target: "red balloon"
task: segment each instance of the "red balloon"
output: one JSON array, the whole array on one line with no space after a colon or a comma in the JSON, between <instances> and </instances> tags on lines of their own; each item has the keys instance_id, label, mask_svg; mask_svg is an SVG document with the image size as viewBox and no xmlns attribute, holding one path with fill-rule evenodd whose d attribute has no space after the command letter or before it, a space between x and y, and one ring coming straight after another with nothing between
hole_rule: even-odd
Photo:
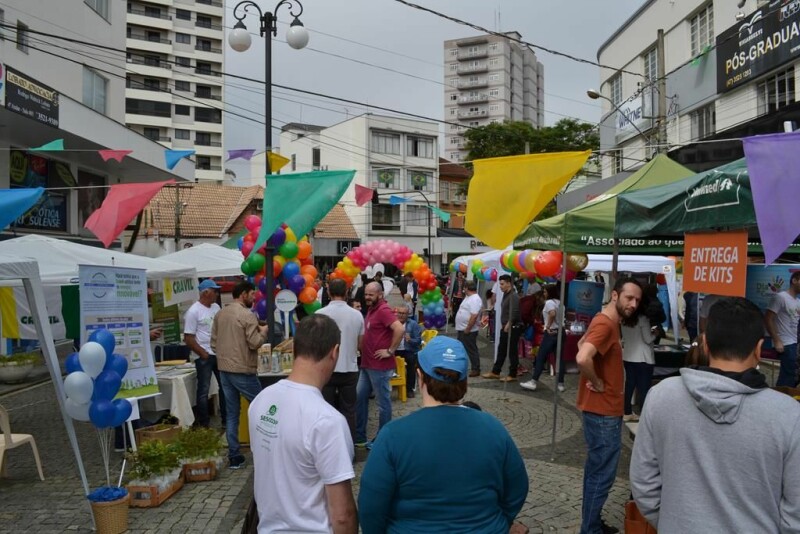
<instances>
[{"instance_id":1,"label":"red balloon","mask_svg":"<svg viewBox=\"0 0 800 534\"><path fill-rule=\"evenodd\" d=\"M258 235L255 233L251 232L244 235L243 240L244 243L250 242L254 243L257 241Z\"/></svg>"},{"instance_id":2,"label":"red balloon","mask_svg":"<svg viewBox=\"0 0 800 534\"><path fill-rule=\"evenodd\" d=\"M658 285L666 285L667 282L665 274L660 273L656 275L656 281Z\"/></svg>"},{"instance_id":3,"label":"red balloon","mask_svg":"<svg viewBox=\"0 0 800 534\"><path fill-rule=\"evenodd\" d=\"M244 241L242 245L241 251L242 255L246 258L249 256L252 251L254 246L254 242L252 241Z\"/></svg>"},{"instance_id":4,"label":"red balloon","mask_svg":"<svg viewBox=\"0 0 800 534\"><path fill-rule=\"evenodd\" d=\"M536 273L542 277L551 277L560 272L562 260L562 253L557 251L545 251L538 255L535 261Z\"/></svg>"}]
</instances>

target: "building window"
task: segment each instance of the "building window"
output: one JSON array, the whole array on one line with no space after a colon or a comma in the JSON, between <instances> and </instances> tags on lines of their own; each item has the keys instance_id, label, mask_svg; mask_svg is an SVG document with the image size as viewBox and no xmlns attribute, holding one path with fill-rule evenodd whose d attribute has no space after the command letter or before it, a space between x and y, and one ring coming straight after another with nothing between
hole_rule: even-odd
<instances>
[{"instance_id":1,"label":"building window","mask_svg":"<svg viewBox=\"0 0 800 534\"><path fill-rule=\"evenodd\" d=\"M623 171L623 157L622 150L620 149L613 152L612 158L613 173L615 174L619 173Z\"/></svg>"},{"instance_id":2,"label":"building window","mask_svg":"<svg viewBox=\"0 0 800 534\"><path fill-rule=\"evenodd\" d=\"M2 9L0 9L0 40L4 40L5 36L5 29L2 25L6 24L5 23L5 11Z\"/></svg>"},{"instance_id":3,"label":"building window","mask_svg":"<svg viewBox=\"0 0 800 534\"><path fill-rule=\"evenodd\" d=\"M795 89L794 68L792 67L786 70L768 78L757 85L758 114L765 114L776 110L795 102Z\"/></svg>"},{"instance_id":4,"label":"building window","mask_svg":"<svg viewBox=\"0 0 800 534\"><path fill-rule=\"evenodd\" d=\"M191 67L191 62L190 58L186 57L179 56L175 56L175 64L181 67Z\"/></svg>"},{"instance_id":5,"label":"building window","mask_svg":"<svg viewBox=\"0 0 800 534\"><path fill-rule=\"evenodd\" d=\"M191 85L189 81L176 80L175 83L175 90L178 91L182 91L187 92L191 91Z\"/></svg>"},{"instance_id":6,"label":"building window","mask_svg":"<svg viewBox=\"0 0 800 534\"><path fill-rule=\"evenodd\" d=\"M644 73L646 80L652 83L657 79L658 73L657 52L656 48L652 48L642 56L644 64Z\"/></svg>"},{"instance_id":7,"label":"building window","mask_svg":"<svg viewBox=\"0 0 800 534\"><path fill-rule=\"evenodd\" d=\"M458 69L458 64L456 63L454 63L449 65L449 70L452 71L457 71Z\"/></svg>"},{"instance_id":8,"label":"building window","mask_svg":"<svg viewBox=\"0 0 800 534\"><path fill-rule=\"evenodd\" d=\"M460 153L456 152L452 152L451 151L450 156L451 161L460 161Z\"/></svg>"},{"instance_id":9,"label":"building window","mask_svg":"<svg viewBox=\"0 0 800 534\"><path fill-rule=\"evenodd\" d=\"M458 54L458 49L456 48L454 48L449 50L449 53L451 57L456 57Z\"/></svg>"},{"instance_id":10,"label":"building window","mask_svg":"<svg viewBox=\"0 0 800 534\"><path fill-rule=\"evenodd\" d=\"M450 114L451 116L455 116L457 113L457 109L455 108L451 108L450 110Z\"/></svg>"},{"instance_id":11,"label":"building window","mask_svg":"<svg viewBox=\"0 0 800 534\"><path fill-rule=\"evenodd\" d=\"M452 145L456 145L460 146L461 144L461 138L459 137L453 137L449 140Z\"/></svg>"},{"instance_id":12,"label":"building window","mask_svg":"<svg viewBox=\"0 0 800 534\"><path fill-rule=\"evenodd\" d=\"M619 105L622 100L622 85L621 74L617 74L608 80L609 87L610 99L615 105Z\"/></svg>"},{"instance_id":13,"label":"building window","mask_svg":"<svg viewBox=\"0 0 800 534\"><path fill-rule=\"evenodd\" d=\"M453 87L458 87L459 83L459 82L458 78L450 78L449 81L449 85Z\"/></svg>"},{"instance_id":14,"label":"building window","mask_svg":"<svg viewBox=\"0 0 800 534\"><path fill-rule=\"evenodd\" d=\"M495 104L489 106L489 111L491 112L495 111L499 111L499 105Z\"/></svg>"},{"instance_id":15,"label":"building window","mask_svg":"<svg viewBox=\"0 0 800 534\"><path fill-rule=\"evenodd\" d=\"M401 155L400 135L376 131L372 131L371 136L371 150L377 153Z\"/></svg>"},{"instance_id":16,"label":"building window","mask_svg":"<svg viewBox=\"0 0 800 534\"><path fill-rule=\"evenodd\" d=\"M190 131L185 129L175 129L174 132L175 139L185 140L189 140L190 138Z\"/></svg>"},{"instance_id":17,"label":"building window","mask_svg":"<svg viewBox=\"0 0 800 534\"><path fill-rule=\"evenodd\" d=\"M428 216L430 212L427 206L406 205L406 226L428 226ZM433 219L431 217L431 223L433 223Z\"/></svg>"},{"instance_id":18,"label":"building window","mask_svg":"<svg viewBox=\"0 0 800 534\"><path fill-rule=\"evenodd\" d=\"M407 172L408 184L408 189L416 191L433 191L433 172L427 171L409 169Z\"/></svg>"},{"instance_id":19,"label":"building window","mask_svg":"<svg viewBox=\"0 0 800 534\"><path fill-rule=\"evenodd\" d=\"M144 127L143 131L143 135L149 139L155 141L159 141L160 137L160 132L159 128L148 127Z\"/></svg>"},{"instance_id":20,"label":"building window","mask_svg":"<svg viewBox=\"0 0 800 534\"><path fill-rule=\"evenodd\" d=\"M691 131L691 140L701 140L715 133L715 106L713 103L690 113Z\"/></svg>"},{"instance_id":21,"label":"building window","mask_svg":"<svg viewBox=\"0 0 800 534\"><path fill-rule=\"evenodd\" d=\"M183 20L191 20L191 12L187 10L181 9L176 9L175 14L176 19Z\"/></svg>"},{"instance_id":22,"label":"building window","mask_svg":"<svg viewBox=\"0 0 800 534\"><path fill-rule=\"evenodd\" d=\"M489 96L492 97L499 97L499 89L491 89L489 92Z\"/></svg>"},{"instance_id":23,"label":"building window","mask_svg":"<svg viewBox=\"0 0 800 534\"><path fill-rule=\"evenodd\" d=\"M83 71L83 104L98 112L105 114L106 110L106 100L107 80L103 77L99 75L94 71L84 66Z\"/></svg>"},{"instance_id":24,"label":"building window","mask_svg":"<svg viewBox=\"0 0 800 534\"><path fill-rule=\"evenodd\" d=\"M189 116L190 114L190 106L186 105L175 105L175 113L176 115L180 115Z\"/></svg>"},{"instance_id":25,"label":"building window","mask_svg":"<svg viewBox=\"0 0 800 534\"><path fill-rule=\"evenodd\" d=\"M321 164L321 150L318 146L312 149L312 170L320 170Z\"/></svg>"},{"instance_id":26,"label":"building window","mask_svg":"<svg viewBox=\"0 0 800 534\"><path fill-rule=\"evenodd\" d=\"M296 154L292 154L291 157L291 169L292 171L296 171L297 166L296 159Z\"/></svg>"},{"instance_id":27,"label":"building window","mask_svg":"<svg viewBox=\"0 0 800 534\"><path fill-rule=\"evenodd\" d=\"M489 75L488 79L490 82L494 82L499 80L499 74L492 74L490 75Z\"/></svg>"},{"instance_id":28,"label":"building window","mask_svg":"<svg viewBox=\"0 0 800 534\"><path fill-rule=\"evenodd\" d=\"M160 117L171 117L171 106L169 103L155 102L155 101L126 98L126 108L125 112L129 114L139 114ZM176 114L177 112L177 105L176 107Z\"/></svg>"},{"instance_id":29,"label":"building window","mask_svg":"<svg viewBox=\"0 0 800 534\"><path fill-rule=\"evenodd\" d=\"M458 100L458 96L457 94L453 94L451 95L450 96L450 101L456 101Z\"/></svg>"},{"instance_id":30,"label":"building window","mask_svg":"<svg viewBox=\"0 0 800 534\"><path fill-rule=\"evenodd\" d=\"M450 192L451 182L443 180L440 180L439 198L440 202L450 202Z\"/></svg>"},{"instance_id":31,"label":"building window","mask_svg":"<svg viewBox=\"0 0 800 534\"><path fill-rule=\"evenodd\" d=\"M400 189L400 169L393 168L372 169L373 178L372 176L373 184L384 189Z\"/></svg>"},{"instance_id":32,"label":"building window","mask_svg":"<svg viewBox=\"0 0 800 534\"><path fill-rule=\"evenodd\" d=\"M99 15L108 21L109 15L109 4L108 0L84 0L85 4L87 5Z\"/></svg>"},{"instance_id":33,"label":"building window","mask_svg":"<svg viewBox=\"0 0 800 534\"><path fill-rule=\"evenodd\" d=\"M690 21L690 36L691 56L693 57L702 53L706 47L714 45L713 3L710 3L698 12Z\"/></svg>"},{"instance_id":34,"label":"building window","mask_svg":"<svg viewBox=\"0 0 800 534\"><path fill-rule=\"evenodd\" d=\"M17 26L16 34L17 40L16 48L20 51L27 54L29 49L29 27L25 24L18 21Z\"/></svg>"},{"instance_id":35,"label":"building window","mask_svg":"<svg viewBox=\"0 0 800 534\"><path fill-rule=\"evenodd\" d=\"M401 231L400 220L400 205L394 206L383 204L372 205L372 222L371 226L373 231Z\"/></svg>"},{"instance_id":36,"label":"building window","mask_svg":"<svg viewBox=\"0 0 800 534\"><path fill-rule=\"evenodd\" d=\"M196 73L198 74L213 75L212 67L210 63L200 62L198 61L196 65Z\"/></svg>"},{"instance_id":37,"label":"building window","mask_svg":"<svg viewBox=\"0 0 800 534\"><path fill-rule=\"evenodd\" d=\"M222 121L221 110L212 108L195 107L195 120L200 122L217 123L221 123Z\"/></svg>"},{"instance_id":38,"label":"building window","mask_svg":"<svg viewBox=\"0 0 800 534\"><path fill-rule=\"evenodd\" d=\"M195 137L195 144L202 146L211 146L211 134L207 132L196 132Z\"/></svg>"},{"instance_id":39,"label":"building window","mask_svg":"<svg viewBox=\"0 0 800 534\"><path fill-rule=\"evenodd\" d=\"M196 170L213 170L211 164L211 158L208 156L196 156Z\"/></svg>"},{"instance_id":40,"label":"building window","mask_svg":"<svg viewBox=\"0 0 800 534\"><path fill-rule=\"evenodd\" d=\"M458 130L458 126L460 125L454 124L450 124L450 130L453 131Z\"/></svg>"},{"instance_id":41,"label":"building window","mask_svg":"<svg viewBox=\"0 0 800 534\"><path fill-rule=\"evenodd\" d=\"M497 50L498 48L498 43L490 43L489 46L489 50L493 52Z\"/></svg>"},{"instance_id":42,"label":"building window","mask_svg":"<svg viewBox=\"0 0 800 534\"><path fill-rule=\"evenodd\" d=\"M176 43L187 44L191 44L191 35L183 33L176 33L175 36Z\"/></svg>"},{"instance_id":43,"label":"building window","mask_svg":"<svg viewBox=\"0 0 800 534\"><path fill-rule=\"evenodd\" d=\"M195 25L198 27L209 29L213 29L212 18L208 16L203 16L198 14L196 18Z\"/></svg>"},{"instance_id":44,"label":"building window","mask_svg":"<svg viewBox=\"0 0 800 534\"><path fill-rule=\"evenodd\" d=\"M499 58L490 58L489 61L489 67L495 67L499 65Z\"/></svg>"},{"instance_id":45,"label":"building window","mask_svg":"<svg viewBox=\"0 0 800 534\"><path fill-rule=\"evenodd\" d=\"M407 156L431 159L434 157L434 141L430 138L423 138L409 135L407 138Z\"/></svg>"}]
</instances>

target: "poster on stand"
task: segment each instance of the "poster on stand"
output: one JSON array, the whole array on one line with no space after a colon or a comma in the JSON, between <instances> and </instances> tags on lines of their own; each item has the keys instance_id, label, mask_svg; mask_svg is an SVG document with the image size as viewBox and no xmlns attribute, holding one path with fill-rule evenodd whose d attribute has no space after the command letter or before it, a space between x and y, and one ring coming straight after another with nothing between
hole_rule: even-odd
<instances>
[{"instance_id":1,"label":"poster on stand","mask_svg":"<svg viewBox=\"0 0 800 534\"><path fill-rule=\"evenodd\" d=\"M116 343L115 353L124 356L128 361L128 370L122 380L122 384L118 396L123 398L151 396L159 392L150 342L147 296L146 274L144 269L138 269L85 265L79 265L79 272L81 315L81 344L85 343L93 331L105 328L115 335Z\"/></svg>"},{"instance_id":2,"label":"poster on stand","mask_svg":"<svg viewBox=\"0 0 800 534\"><path fill-rule=\"evenodd\" d=\"M747 266L747 274L745 298L753 302L764 312L774 295L789 288L791 275L800 269L800 265L796 264L788 264L772 265L766 266L762 264L751 264Z\"/></svg>"},{"instance_id":3,"label":"poster on stand","mask_svg":"<svg viewBox=\"0 0 800 534\"><path fill-rule=\"evenodd\" d=\"M605 284L591 281L581 281L575 280L569 283L566 310L576 314L576 320L585 322L588 328L588 323L602 308Z\"/></svg>"}]
</instances>

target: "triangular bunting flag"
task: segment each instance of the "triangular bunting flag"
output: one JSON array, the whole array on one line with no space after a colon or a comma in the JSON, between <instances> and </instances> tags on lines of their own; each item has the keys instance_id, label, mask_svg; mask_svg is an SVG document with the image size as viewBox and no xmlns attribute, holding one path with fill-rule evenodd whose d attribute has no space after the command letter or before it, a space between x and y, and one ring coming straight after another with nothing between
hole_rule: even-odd
<instances>
[{"instance_id":1,"label":"triangular bunting flag","mask_svg":"<svg viewBox=\"0 0 800 534\"><path fill-rule=\"evenodd\" d=\"M31 208L36 205L44 192L44 188L22 188L6 189L0 190L0 230L4 229L12 223L19 217L23 215Z\"/></svg>"},{"instance_id":2,"label":"triangular bunting flag","mask_svg":"<svg viewBox=\"0 0 800 534\"><path fill-rule=\"evenodd\" d=\"M29 149L29 151L64 151L64 139L58 139L45 144L38 147Z\"/></svg>"},{"instance_id":3,"label":"triangular bunting flag","mask_svg":"<svg viewBox=\"0 0 800 534\"><path fill-rule=\"evenodd\" d=\"M430 210L439 217L442 221L446 223L450 221L451 215L451 214L437 207L431 206L429 206Z\"/></svg>"},{"instance_id":4,"label":"triangular bunting flag","mask_svg":"<svg viewBox=\"0 0 800 534\"><path fill-rule=\"evenodd\" d=\"M237 149L233 150L228 150L228 158L226 161L237 159L244 159L248 161L252 158L255 153L255 149Z\"/></svg>"},{"instance_id":5,"label":"triangular bunting flag","mask_svg":"<svg viewBox=\"0 0 800 534\"><path fill-rule=\"evenodd\" d=\"M195 150L176 150L166 149L165 152L165 160L167 169L172 170L176 166L179 161L185 157L192 156L195 152Z\"/></svg>"},{"instance_id":6,"label":"triangular bunting flag","mask_svg":"<svg viewBox=\"0 0 800 534\"><path fill-rule=\"evenodd\" d=\"M406 198L394 195L390 195L389 202L391 206L399 205L400 204L409 202L410 200Z\"/></svg>"},{"instance_id":7,"label":"triangular bunting flag","mask_svg":"<svg viewBox=\"0 0 800 534\"><path fill-rule=\"evenodd\" d=\"M118 162L122 161L124 157L133 152L130 150L112 150L108 149L106 150L99 150L98 153L105 163L106 162L111 159L112 159Z\"/></svg>"},{"instance_id":8,"label":"triangular bunting flag","mask_svg":"<svg viewBox=\"0 0 800 534\"><path fill-rule=\"evenodd\" d=\"M356 184L355 185L355 193L356 203L359 207L371 201L373 197L374 190L370 188Z\"/></svg>"},{"instance_id":9,"label":"triangular bunting flag","mask_svg":"<svg viewBox=\"0 0 800 534\"><path fill-rule=\"evenodd\" d=\"M286 158L283 156L275 152L269 152L268 155L270 172L274 174L283 168L286 164L290 162L290 159Z\"/></svg>"}]
</instances>

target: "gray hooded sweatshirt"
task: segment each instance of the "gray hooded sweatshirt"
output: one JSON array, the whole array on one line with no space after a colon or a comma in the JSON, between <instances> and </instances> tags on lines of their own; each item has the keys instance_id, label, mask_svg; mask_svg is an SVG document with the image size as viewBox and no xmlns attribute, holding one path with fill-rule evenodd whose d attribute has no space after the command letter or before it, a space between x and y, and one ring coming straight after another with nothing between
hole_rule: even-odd
<instances>
[{"instance_id":1,"label":"gray hooded sweatshirt","mask_svg":"<svg viewBox=\"0 0 800 534\"><path fill-rule=\"evenodd\" d=\"M630 483L634 498L641 512L660 534L677 533L800 533L800 403L788 396L766 388L753 388L740 381L706 370L683 368L680 377L666 379L649 392L635 438L630 470Z\"/></svg>"}]
</instances>

